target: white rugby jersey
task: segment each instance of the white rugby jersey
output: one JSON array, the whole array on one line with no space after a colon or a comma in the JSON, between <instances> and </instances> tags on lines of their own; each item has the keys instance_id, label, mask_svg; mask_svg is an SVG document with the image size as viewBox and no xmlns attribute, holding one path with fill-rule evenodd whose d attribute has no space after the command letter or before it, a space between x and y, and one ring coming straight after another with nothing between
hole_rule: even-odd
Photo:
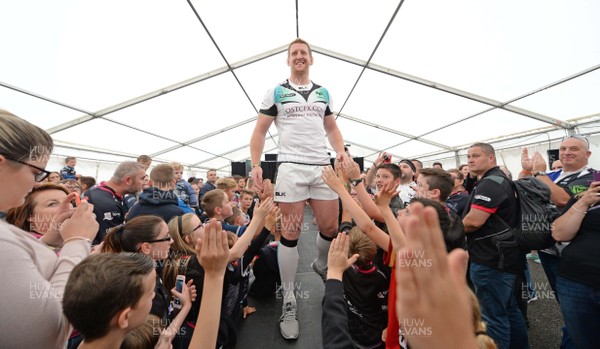
<instances>
[{"instance_id":1,"label":"white rugby jersey","mask_svg":"<svg viewBox=\"0 0 600 349\"><path fill-rule=\"evenodd\" d=\"M288 80L267 92L261 106L260 113L274 117L274 121L279 133L279 149L278 162L292 162L317 165L328 165L330 157L327 153L326 134L324 127L324 117L333 117L331 110L331 100L327 89L319 85L312 83L306 86L292 85Z\"/></svg>"}]
</instances>

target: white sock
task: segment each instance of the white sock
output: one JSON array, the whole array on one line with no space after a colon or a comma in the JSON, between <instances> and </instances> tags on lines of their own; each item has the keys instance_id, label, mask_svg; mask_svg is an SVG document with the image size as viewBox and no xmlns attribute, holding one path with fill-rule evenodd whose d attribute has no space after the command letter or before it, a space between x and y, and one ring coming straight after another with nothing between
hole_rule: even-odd
<instances>
[{"instance_id":1,"label":"white sock","mask_svg":"<svg viewBox=\"0 0 600 349\"><path fill-rule=\"evenodd\" d=\"M318 268L322 270L327 267L327 261L329 249L331 244L331 240L326 240L322 237L320 232L317 233L316 241L317 253L318 251L316 263Z\"/></svg>"},{"instance_id":2,"label":"white sock","mask_svg":"<svg viewBox=\"0 0 600 349\"><path fill-rule=\"evenodd\" d=\"M294 294L295 278L298 266L299 256L297 246L291 247L286 246L280 243L278 247L278 262L283 290L283 305L290 302L296 305L295 292Z\"/></svg>"}]
</instances>

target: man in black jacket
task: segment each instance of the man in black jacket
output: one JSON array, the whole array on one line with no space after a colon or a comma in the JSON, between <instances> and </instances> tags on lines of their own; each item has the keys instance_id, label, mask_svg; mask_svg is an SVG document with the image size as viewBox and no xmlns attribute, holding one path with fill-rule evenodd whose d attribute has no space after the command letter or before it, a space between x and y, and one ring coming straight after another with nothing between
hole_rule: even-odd
<instances>
[{"instance_id":1,"label":"man in black jacket","mask_svg":"<svg viewBox=\"0 0 600 349\"><path fill-rule=\"evenodd\" d=\"M514 292L516 276L523 271L525 266L525 254L515 242L513 246L499 247L500 233L506 230L505 223L514 228L518 223L518 203L510 181L497 165L494 148L487 143L475 143L469 148L467 157L470 172L477 175L478 181L470 196L463 219L463 223L466 234L470 263L470 278L481 307L483 321L488 325L487 331L501 349L516 348L528 348L528 340L526 326L518 307ZM510 238L510 232L506 235Z\"/></svg>"},{"instance_id":2,"label":"man in black jacket","mask_svg":"<svg viewBox=\"0 0 600 349\"><path fill-rule=\"evenodd\" d=\"M203 198L206 193L212 190L216 189L215 183L217 179L217 174L216 169L210 169L207 171L207 175L206 182L204 182L201 188L200 193L198 199L198 203L201 203Z\"/></svg>"},{"instance_id":3,"label":"man in black jacket","mask_svg":"<svg viewBox=\"0 0 600 349\"><path fill-rule=\"evenodd\" d=\"M140 195L138 201L130 210L127 216L127 221L137 216L144 215L155 215L161 217L168 223L173 217L185 214L178 206L178 198L174 192L175 184L174 169L170 165L164 164L160 164L152 169L150 176L153 186L144 190Z\"/></svg>"}]
</instances>

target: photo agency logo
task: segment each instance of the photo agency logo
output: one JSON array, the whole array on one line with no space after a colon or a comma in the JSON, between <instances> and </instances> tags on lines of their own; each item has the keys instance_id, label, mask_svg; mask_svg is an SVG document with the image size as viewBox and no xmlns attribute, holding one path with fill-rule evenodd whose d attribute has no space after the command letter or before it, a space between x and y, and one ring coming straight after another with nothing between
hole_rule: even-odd
<instances>
[{"instance_id":1,"label":"photo agency logo","mask_svg":"<svg viewBox=\"0 0 600 349\"><path fill-rule=\"evenodd\" d=\"M432 328L430 326L426 326L425 319L421 318L407 318L400 321L400 334L405 337L407 336L416 337L428 337L432 336L433 332Z\"/></svg>"},{"instance_id":2,"label":"photo agency logo","mask_svg":"<svg viewBox=\"0 0 600 349\"><path fill-rule=\"evenodd\" d=\"M398 261L398 266L401 268L430 268L432 265L432 258L425 258L425 252L422 250L400 250L397 255Z\"/></svg>"},{"instance_id":3,"label":"photo agency logo","mask_svg":"<svg viewBox=\"0 0 600 349\"><path fill-rule=\"evenodd\" d=\"M173 201L177 201L177 196L174 190L152 190L151 201L158 202ZM167 188L170 186L166 183L158 182L153 184L155 185L154 186L158 188Z\"/></svg>"},{"instance_id":4,"label":"photo agency logo","mask_svg":"<svg viewBox=\"0 0 600 349\"><path fill-rule=\"evenodd\" d=\"M29 217L30 228L30 232L31 231L39 233L44 233L50 231L59 231L61 227L61 223L54 222L54 214L34 214Z\"/></svg>"},{"instance_id":5,"label":"photo agency logo","mask_svg":"<svg viewBox=\"0 0 600 349\"><path fill-rule=\"evenodd\" d=\"M48 282L30 282L29 289L30 300L51 299L62 299L62 295L56 292L53 284Z\"/></svg>"},{"instance_id":6,"label":"photo agency logo","mask_svg":"<svg viewBox=\"0 0 600 349\"><path fill-rule=\"evenodd\" d=\"M531 302L537 300L556 300L556 295L551 286L549 282L545 281L546 282L538 282L522 283L522 292L521 296L524 301Z\"/></svg>"},{"instance_id":7,"label":"photo agency logo","mask_svg":"<svg viewBox=\"0 0 600 349\"><path fill-rule=\"evenodd\" d=\"M48 161L51 153L51 149L45 146L32 146L29 150L29 161L32 162L38 162L43 163Z\"/></svg>"},{"instance_id":8,"label":"photo agency logo","mask_svg":"<svg viewBox=\"0 0 600 349\"><path fill-rule=\"evenodd\" d=\"M305 215L299 214L290 214L286 215L282 215L279 221L280 226L281 230L286 231L296 231L302 233L307 232L311 229L310 223L303 221Z\"/></svg>"},{"instance_id":9,"label":"photo agency logo","mask_svg":"<svg viewBox=\"0 0 600 349\"><path fill-rule=\"evenodd\" d=\"M541 234L546 233L551 231L553 224L552 222L553 218L548 215L542 214L525 214L521 216L521 229L524 234Z\"/></svg>"},{"instance_id":10,"label":"photo agency logo","mask_svg":"<svg viewBox=\"0 0 600 349\"><path fill-rule=\"evenodd\" d=\"M301 281L300 282L288 283L276 284L276 292L275 290L276 299L281 300L283 299L283 294L289 290L293 289L293 293L296 299L297 300L301 299L305 300L309 299L310 295L308 290L303 290Z\"/></svg>"},{"instance_id":11,"label":"photo agency logo","mask_svg":"<svg viewBox=\"0 0 600 349\"><path fill-rule=\"evenodd\" d=\"M165 334L167 338L172 338L176 336L185 336L187 333L187 327L180 327L175 333L169 329L169 325L170 325L169 321L160 319L153 318L149 322L152 327L152 333L154 337L159 337L163 334Z\"/></svg>"}]
</instances>

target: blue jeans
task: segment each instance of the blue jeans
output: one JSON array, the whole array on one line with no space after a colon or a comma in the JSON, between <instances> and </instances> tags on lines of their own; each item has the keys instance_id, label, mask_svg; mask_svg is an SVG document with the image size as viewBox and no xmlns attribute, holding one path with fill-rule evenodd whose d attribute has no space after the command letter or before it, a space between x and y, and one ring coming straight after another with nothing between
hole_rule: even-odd
<instances>
[{"instance_id":1,"label":"blue jeans","mask_svg":"<svg viewBox=\"0 0 600 349\"><path fill-rule=\"evenodd\" d=\"M528 301L533 298L537 297L537 293L533 285L529 268L528 263L526 263L525 266L525 270L524 272L526 281L527 299Z\"/></svg>"},{"instance_id":2,"label":"blue jeans","mask_svg":"<svg viewBox=\"0 0 600 349\"><path fill-rule=\"evenodd\" d=\"M556 280L560 266L560 262L561 258L558 256L539 251L538 250L538 255L547 278L552 290L555 294L557 302L560 304L560 302L556 287ZM563 325L561 329L563 333L560 348L563 349L573 349L575 348L571 340L567 327Z\"/></svg>"},{"instance_id":3,"label":"blue jeans","mask_svg":"<svg viewBox=\"0 0 600 349\"><path fill-rule=\"evenodd\" d=\"M556 293L556 277L559 269L560 263L560 257L558 256L552 255L544 252L538 251L538 255L544 271L552 290Z\"/></svg>"},{"instance_id":4,"label":"blue jeans","mask_svg":"<svg viewBox=\"0 0 600 349\"><path fill-rule=\"evenodd\" d=\"M500 349L528 349L528 335L523 316L519 309L514 295L514 291L516 275L471 262L470 265L470 277L473 283L475 289L475 293L480 303L483 322L486 322L488 335L492 337Z\"/></svg>"},{"instance_id":5,"label":"blue jeans","mask_svg":"<svg viewBox=\"0 0 600 349\"><path fill-rule=\"evenodd\" d=\"M580 349L597 348L600 344L600 290L559 276L557 276L556 281L557 292L560 298L560 305L566 327L567 327L571 340L576 348Z\"/></svg>"}]
</instances>

